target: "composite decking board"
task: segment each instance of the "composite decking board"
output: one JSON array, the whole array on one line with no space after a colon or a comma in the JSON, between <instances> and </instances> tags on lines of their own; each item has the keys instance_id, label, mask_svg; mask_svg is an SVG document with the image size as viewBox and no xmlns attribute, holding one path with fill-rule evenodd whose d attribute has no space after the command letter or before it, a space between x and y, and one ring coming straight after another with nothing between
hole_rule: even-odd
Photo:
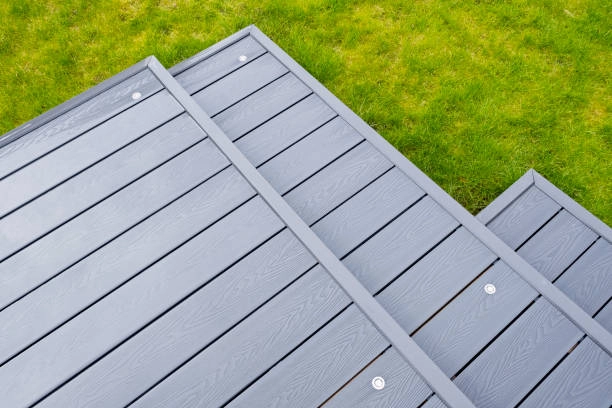
<instances>
[{"instance_id":1,"label":"composite decking board","mask_svg":"<svg viewBox=\"0 0 612 408\"><path fill-rule=\"evenodd\" d=\"M283 75L287 73L287 69L270 54L265 54L252 61L248 64L222 78L194 94L192 96L209 116L213 116L232 105L269 84Z\"/></svg>"},{"instance_id":2,"label":"composite decking board","mask_svg":"<svg viewBox=\"0 0 612 408\"><path fill-rule=\"evenodd\" d=\"M428 317L433 315L491 264L496 258L492 252L464 228L460 228L443 241L424 257L402 274L394 284L384 290L379 297L381 303L395 318L407 332L412 333L426 321ZM413 239L421 239L416 235Z\"/></svg>"},{"instance_id":3,"label":"composite decking board","mask_svg":"<svg viewBox=\"0 0 612 408\"><path fill-rule=\"evenodd\" d=\"M512 399L520 401L519 407L578 407L591 408L595 407L608 408L612 402L612 358L607 353L594 343L587 336L581 341L560 364L551 371L541 384L523 401L518 398ZM612 326L612 308L609 303L595 318L606 327ZM549 325L546 331L550 333L570 328L567 319L558 318L556 326ZM441 408L446 406L434 395L422 408ZM516 370L524 370L519 374L528 378L529 371L538 370L537 364L533 363L526 367L516 367ZM546 348L535 341L530 345L543 348L542 355L547 352ZM508 406L503 403L499 404L495 403L486 403L486 406ZM551 308L551 315L560 313ZM561 339L547 339L553 342L558 341L564 341ZM522 359L529 359L527 355ZM504 383L500 388L506 387ZM569 331L575 332L575 328Z\"/></svg>"},{"instance_id":4,"label":"composite decking board","mask_svg":"<svg viewBox=\"0 0 612 408\"><path fill-rule=\"evenodd\" d=\"M258 91L250 95L218 114L214 118L215 122L231 140L235 140L243 136L257 127L265 123L271 118L285 110L311 94L311 90L292 74L288 73L270 83Z\"/></svg>"},{"instance_id":5,"label":"composite decking board","mask_svg":"<svg viewBox=\"0 0 612 408\"><path fill-rule=\"evenodd\" d=\"M316 130L308 137L298 142L260 167L259 171L266 179L281 195L313 174L353 147L363 139L343 120L336 118Z\"/></svg>"},{"instance_id":6,"label":"composite decking board","mask_svg":"<svg viewBox=\"0 0 612 408\"><path fill-rule=\"evenodd\" d=\"M0 312L0 364L118 287L131 278L215 221L253 196L254 192L236 170L230 167L179 199L73 266L39 288Z\"/></svg>"},{"instance_id":7,"label":"composite decking board","mask_svg":"<svg viewBox=\"0 0 612 408\"><path fill-rule=\"evenodd\" d=\"M349 299L323 268L317 266L237 326L229 333L205 349L133 404L134 407L178 406L202 407L219 406L226 402L255 378L299 344L306 337L318 329L350 303Z\"/></svg>"},{"instance_id":8,"label":"composite decking board","mask_svg":"<svg viewBox=\"0 0 612 408\"><path fill-rule=\"evenodd\" d=\"M561 407L584 408L608 408L612 403L612 358L587 337L551 374L520 406L527 408L544 408Z\"/></svg>"},{"instance_id":9,"label":"composite decking board","mask_svg":"<svg viewBox=\"0 0 612 408\"><path fill-rule=\"evenodd\" d=\"M605 327L609 330L612 330L612 299L611 297L608 301L608 302L604 308L602 308L602 310L598 312L595 318L598 321Z\"/></svg>"},{"instance_id":10,"label":"composite decking board","mask_svg":"<svg viewBox=\"0 0 612 408\"><path fill-rule=\"evenodd\" d=\"M561 207L549 197L536 187L532 186L513 202L508 206L506 210L499 214L492 220L487 223L487 227L503 240L507 244L515 250L520 244L526 240L551 218Z\"/></svg>"},{"instance_id":11,"label":"composite decking board","mask_svg":"<svg viewBox=\"0 0 612 408\"><path fill-rule=\"evenodd\" d=\"M0 221L0 246L3 254L12 253L99 202L165 162L205 137L202 132L186 114L157 129L119 151L107 159L98 163L12 213ZM59 201L63 204L58 206Z\"/></svg>"},{"instance_id":12,"label":"composite decking board","mask_svg":"<svg viewBox=\"0 0 612 408\"><path fill-rule=\"evenodd\" d=\"M395 350L391 347L364 369L356 378L352 380L326 403L322 406L326 408L339 407L345 408L349 407L353 408L377 408L381 407L390 408L417 408L427 396L431 395L431 390L421 378L401 357ZM373 390L371 380L379 375L385 379L385 388L381 390Z\"/></svg>"},{"instance_id":13,"label":"composite decking board","mask_svg":"<svg viewBox=\"0 0 612 408\"><path fill-rule=\"evenodd\" d=\"M162 85L148 70L135 73L125 73L132 76L118 82L114 78L93 88L84 95L76 97L39 118L25 124L0 138L0 179L15 171L65 143L123 111L140 102L133 100L131 96L136 90L142 94L142 100L162 89ZM96 97L83 102L82 97L88 97L92 94Z\"/></svg>"},{"instance_id":14,"label":"composite decking board","mask_svg":"<svg viewBox=\"0 0 612 408\"><path fill-rule=\"evenodd\" d=\"M5 364L0 371L0 392L6 396L4 402L11 406L22 406L34 403L111 350L224 269L278 232L283 226L280 220L260 198L256 198L243 205L190 241L183 245L136 277ZM206 257L208 266L204 271L199 267L200 263L193 261Z\"/></svg>"},{"instance_id":15,"label":"composite decking board","mask_svg":"<svg viewBox=\"0 0 612 408\"><path fill-rule=\"evenodd\" d=\"M94 128L86 133L35 161L0 181L0 195L4 198L0 202L0 217L4 217L8 213L102 159L117 150L176 116L184 110L166 91L158 93Z\"/></svg>"},{"instance_id":16,"label":"composite decking board","mask_svg":"<svg viewBox=\"0 0 612 408\"><path fill-rule=\"evenodd\" d=\"M446 213L430 197L425 197L403 213L375 235L352 252L350 257L345 259L344 263L371 293L376 293L380 290L379 281L383 279L390 282L401 274L422 256L427 254L427 260L436 261L427 253L441 241L457 227L456 221ZM431 267L429 272L432 277L435 271L433 264L424 267L419 263L419 272ZM392 287L408 289L413 283L401 282ZM459 258L453 267L460 271L462 265ZM469 240L468 234L459 233L458 237ZM432 301L438 299L445 301L441 291L439 297L428 299ZM386 289L381 298L382 305L386 300ZM437 257L442 255L441 250L433 249ZM455 284L449 282L449 286L460 287L460 283ZM443 243L441 248L445 252L448 246ZM484 256L483 264L491 262ZM403 275L413 275L411 269ZM462 249L466 249L464 245L459 245ZM486 255L483 250L479 255ZM474 254L467 252L468 257ZM423 301L423 306L429 303ZM398 279L404 281L403 276Z\"/></svg>"},{"instance_id":17,"label":"composite decking board","mask_svg":"<svg viewBox=\"0 0 612 408\"><path fill-rule=\"evenodd\" d=\"M428 402L423 405L422 404L422 408L447 408L447 406L435 395L427 401Z\"/></svg>"},{"instance_id":18,"label":"composite decking board","mask_svg":"<svg viewBox=\"0 0 612 408\"><path fill-rule=\"evenodd\" d=\"M250 313L314 265L315 261L305 248L288 230L284 230L155 322L46 399L39 406L45 407L92 407L125 406L194 354L245 318Z\"/></svg>"},{"instance_id":19,"label":"composite decking board","mask_svg":"<svg viewBox=\"0 0 612 408\"><path fill-rule=\"evenodd\" d=\"M570 349L582 336L582 332L543 298L539 298L528 310L465 369L458 376L454 381L472 400L478 406L504 407L515 406L522 398Z\"/></svg>"},{"instance_id":20,"label":"composite decking board","mask_svg":"<svg viewBox=\"0 0 612 408\"><path fill-rule=\"evenodd\" d=\"M607 408L612 405L612 358L589 338L584 338L576 348L550 374L519 406L544 408L561 406L576 408L591 408L596 407ZM612 301L597 314L596 319L608 328L612 327Z\"/></svg>"},{"instance_id":21,"label":"composite decking board","mask_svg":"<svg viewBox=\"0 0 612 408\"><path fill-rule=\"evenodd\" d=\"M275 155L283 151L335 117L335 112L316 95L310 95L247 134L235 142L240 151L245 155L254 166L258 167Z\"/></svg>"},{"instance_id":22,"label":"composite decking board","mask_svg":"<svg viewBox=\"0 0 612 408\"><path fill-rule=\"evenodd\" d=\"M323 403L328 395L350 379L353 373L350 367L363 367L389 345L387 340L381 336L373 325L359 310L356 306L352 305L337 318L327 325L289 356L277 365L254 384L227 405L229 407L283 407L290 406L315 407Z\"/></svg>"},{"instance_id":23,"label":"composite decking board","mask_svg":"<svg viewBox=\"0 0 612 408\"><path fill-rule=\"evenodd\" d=\"M309 178L291 191L284 195L284 199L288 202L297 214L308 224L315 222L323 215L333 210L359 191L391 169L392 165L379 153L366 142L360 144Z\"/></svg>"},{"instance_id":24,"label":"composite decking board","mask_svg":"<svg viewBox=\"0 0 612 408\"><path fill-rule=\"evenodd\" d=\"M591 304L593 300L598 298L597 295L605 297L612 297L612 244L600 237L569 269L555 284L562 290L580 306L584 309L592 313ZM606 328L612 332L612 325L606 326Z\"/></svg>"},{"instance_id":25,"label":"composite decking board","mask_svg":"<svg viewBox=\"0 0 612 408\"><path fill-rule=\"evenodd\" d=\"M63 270L78 261L156 211L175 198L183 194L228 165L227 159L222 155L207 138L134 183L63 225L9 258L0 263L0 273L1 289L0 304L4 307ZM200 164L207 163L206 167Z\"/></svg>"},{"instance_id":26,"label":"composite decking board","mask_svg":"<svg viewBox=\"0 0 612 408\"><path fill-rule=\"evenodd\" d=\"M327 215L324 222L313 224L312 229L334 254L341 256L365 241L380 228L388 223L423 196L423 192L407 177L401 172L392 170L373 182L350 199Z\"/></svg>"},{"instance_id":27,"label":"composite decking board","mask_svg":"<svg viewBox=\"0 0 612 408\"><path fill-rule=\"evenodd\" d=\"M597 235L576 218L564 210L556 215L530 240L523 245L517 252L540 272L548 280L553 281L586 250L597 239ZM571 299L571 293L565 292Z\"/></svg>"},{"instance_id":28,"label":"composite decking board","mask_svg":"<svg viewBox=\"0 0 612 408\"><path fill-rule=\"evenodd\" d=\"M175 77L184 89L191 94L193 94L246 64L265 53L264 49L259 43L249 36L248 36L213 54L202 63L194 66L177 74L175 72Z\"/></svg>"}]
</instances>

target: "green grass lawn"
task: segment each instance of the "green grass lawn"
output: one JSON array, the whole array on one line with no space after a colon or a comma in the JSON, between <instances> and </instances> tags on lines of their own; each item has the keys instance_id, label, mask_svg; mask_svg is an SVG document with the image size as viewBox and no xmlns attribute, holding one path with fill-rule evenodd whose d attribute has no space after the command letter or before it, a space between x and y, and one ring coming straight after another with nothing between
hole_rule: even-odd
<instances>
[{"instance_id":1,"label":"green grass lawn","mask_svg":"<svg viewBox=\"0 0 612 408\"><path fill-rule=\"evenodd\" d=\"M179 1L3 0L0 5L0 135L153 53L168 67L248 25L254 23L470 211L477 212L532 166L607 223L612 224L612 11L612 2L599 0L537 1L325 1L321 0L283 1Z\"/></svg>"}]
</instances>

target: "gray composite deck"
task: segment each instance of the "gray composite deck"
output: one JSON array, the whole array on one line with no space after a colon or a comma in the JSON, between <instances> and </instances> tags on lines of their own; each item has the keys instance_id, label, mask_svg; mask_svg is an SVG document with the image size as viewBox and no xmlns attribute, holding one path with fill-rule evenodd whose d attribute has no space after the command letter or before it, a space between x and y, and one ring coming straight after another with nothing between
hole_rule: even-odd
<instances>
[{"instance_id":1,"label":"gray composite deck","mask_svg":"<svg viewBox=\"0 0 612 408\"><path fill-rule=\"evenodd\" d=\"M0 392L3 406L121 406L145 404L151 388L180 368L188 368L193 355L213 353L208 376L213 393L197 399L200 406L216 406L229 402L273 361L293 349L328 320L343 312L342 324L362 333L372 344L393 344L429 384L457 406L473 406L293 211L186 92L153 57L70 102L15 130L1 140L0 153L4 164L0 187L5 200L0 221L0 263L1 295ZM366 362L371 348L359 349L356 343L353 351ZM201 372L200 385L206 383L207 373ZM232 383L219 383L228 376Z\"/></svg>"},{"instance_id":2,"label":"gray composite deck","mask_svg":"<svg viewBox=\"0 0 612 408\"><path fill-rule=\"evenodd\" d=\"M0 139L0 190L8 199L0 204L0 394L7 395L6 406L207 406L412 406L440 404L438 395L450 406L537 406L554 399L592 404L610 402L610 272L609 229L547 191L541 197L525 187L516 198L507 193L480 215L490 230L465 211L255 28L248 28L170 70L177 83L158 65L137 67ZM378 392L369 383L377 375L384 376L387 386ZM492 296L483 291L486 282L498 288Z\"/></svg>"}]
</instances>

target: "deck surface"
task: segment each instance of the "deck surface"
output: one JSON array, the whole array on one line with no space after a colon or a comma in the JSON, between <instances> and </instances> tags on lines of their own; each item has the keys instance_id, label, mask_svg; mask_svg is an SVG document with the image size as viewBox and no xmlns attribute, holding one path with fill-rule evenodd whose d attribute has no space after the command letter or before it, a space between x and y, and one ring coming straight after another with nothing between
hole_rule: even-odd
<instances>
[{"instance_id":1,"label":"deck surface","mask_svg":"<svg viewBox=\"0 0 612 408\"><path fill-rule=\"evenodd\" d=\"M353 354L363 362L369 361L380 344L389 347L389 342L370 321L283 220L278 209L254 187L259 185L247 176L174 95L145 66L119 75L103 92L75 103L61 114L17 130L0 148L4 172L0 180L0 192L8 199L3 202L0 223L0 334L0 392L3 406L105 406L145 405L160 381L182 367L180 373L205 356L212 358L208 373L200 373L200 384L214 384L214 393L198 399L202 407L227 403L272 365L332 320L350 333L358 330L371 347L354 344ZM181 393L189 401L198 393ZM319 222L319 228L328 228L328 222Z\"/></svg>"},{"instance_id":2,"label":"deck surface","mask_svg":"<svg viewBox=\"0 0 612 408\"><path fill-rule=\"evenodd\" d=\"M442 405L424 377L337 280L267 198L214 141L207 130L147 68L123 76L56 117L19 129L0 145L0 193L7 199L0 204L0 391L6 406L82 407L338 406L428 406ZM408 171L344 110L310 83L260 36L247 30L226 40L171 70L180 84L301 219L401 327L476 406L540 406L562 402L574 406L609 406L611 359L600 338L590 337L553 303L526 280L521 258L501 247L494 235L440 196L421 172ZM612 259L609 230L534 184L502 198L481 215L488 228L523 257L546 283L611 331ZM370 382L375 375L385 377L386 388L375 391ZM485 284L495 284L495 294L485 293Z\"/></svg>"},{"instance_id":3,"label":"deck surface","mask_svg":"<svg viewBox=\"0 0 612 408\"><path fill-rule=\"evenodd\" d=\"M538 331L547 325L552 316L565 324L549 336L559 336L562 357L584 334L555 308L469 230L378 149L321 95L289 68L274 49L266 48L258 38L248 35L232 39L170 70L282 196L349 268L414 339L451 378L479 356L484 365L497 339L511 327L519 338L529 337L526 324ZM367 338L351 337L351 347L339 345L324 328L293 353L287 355L232 402L231 406L247 406L252 400L263 406L283 406L290 399L302 407L325 403L334 406L394 406L418 406L432 394L413 371L384 342L372 347ZM534 225L529 219L513 220L511 213L507 221L496 221L500 226L490 228L514 249L551 281L554 274L560 275L598 239L596 234L563 214L533 238L530 231L522 239L523 225ZM611 297L608 259L598 264L596 259L585 266L596 281L576 289L593 288L589 295L590 309L580 297L572 298L593 316ZM522 399L514 388L502 390L492 381L492 400L482 400L477 392L468 395L479 405L509 406L512 398ZM519 384L515 387L532 387L560 360L545 339L538 347L548 350L539 357L549 365L529 377L530 384ZM571 296L564 286L584 277L577 266L554 284ZM362 345L373 348L370 362L352 357L353 348ZM386 390L376 392L369 383L375 374L388 378ZM503 379L508 374L493 366L477 381L486 384L491 376ZM176 379L167 390L161 383L157 396L175 388L198 370L196 366L180 380ZM536 321L527 318L540 309L528 306L537 299L537 307L545 309ZM489 282L497 286L496 295L487 295L482 288ZM546 213L551 203L535 201L538 211ZM216 93L220 86L225 90L222 106ZM523 216L541 218L541 214L526 212ZM201 359L201 369L207 365L207 359ZM250 81L242 79L248 69ZM537 356L541 349L528 350ZM263 73L276 72L272 78Z\"/></svg>"}]
</instances>

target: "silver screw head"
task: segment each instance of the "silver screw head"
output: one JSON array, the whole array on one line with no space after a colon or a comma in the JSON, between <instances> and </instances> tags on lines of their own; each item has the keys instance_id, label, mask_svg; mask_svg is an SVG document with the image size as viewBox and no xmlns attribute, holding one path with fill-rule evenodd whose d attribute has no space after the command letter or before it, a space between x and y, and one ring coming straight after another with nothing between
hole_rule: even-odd
<instances>
[{"instance_id":1,"label":"silver screw head","mask_svg":"<svg viewBox=\"0 0 612 408\"><path fill-rule=\"evenodd\" d=\"M142 96L143 95L139 92L134 92L131 96L133 100L137 100L141 98Z\"/></svg>"},{"instance_id":2,"label":"silver screw head","mask_svg":"<svg viewBox=\"0 0 612 408\"><path fill-rule=\"evenodd\" d=\"M248 57L244 55L240 55L238 59L241 62L245 62L248 58Z\"/></svg>"},{"instance_id":3,"label":"silver screw head","mask_svg":"<svg viewBox=\"0 0 612 408\"><path fill-rule=\"evenodd\" d=\"M484 286L484 290L487 294L491 295L495 293L496 292L496 288L495 285L491 284L492 283L488 283Z\"/></svg>"},{"instance_id":4,"label":"silver screw head","mask_svg":"<svg viewBox=\"0 0 612 408\"><path fill-rule=\"evenodd\" d=\"M372 387L377 390L382 390L385 386L385 381L383 377L377 376L372 379Z\"/></svg>"}]
</instances>

